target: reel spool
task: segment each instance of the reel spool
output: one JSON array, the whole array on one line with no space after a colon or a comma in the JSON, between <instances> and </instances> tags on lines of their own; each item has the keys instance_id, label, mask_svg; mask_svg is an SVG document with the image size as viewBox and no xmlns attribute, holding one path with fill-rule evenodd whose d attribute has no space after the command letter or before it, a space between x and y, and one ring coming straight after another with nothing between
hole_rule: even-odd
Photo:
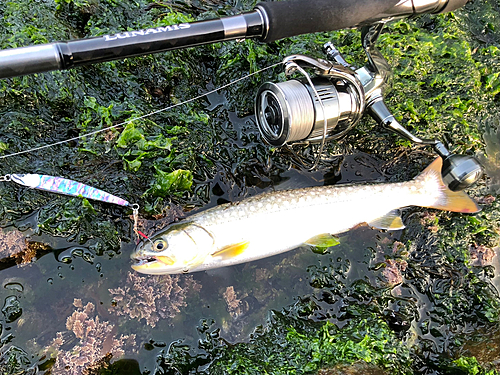
<instances>
[{"instance_id":1,"label":"reel spool","mask_svg":"<svg viewBox=\"0 0 500 375\"><path fill-rule=\"evenodd\" d=\"M325 140L337 139L345 134L356 124L364 102L359 99L359 90L350 83L340 79L322 76L317 76L309 79L294 79L278 83L266 82L258 90L255 103L255 111L259 130L263 138L270 145L279 147L290 143L319 143ZM325 116L327 129L325 133Z\"/></svg>"}]
</instances>

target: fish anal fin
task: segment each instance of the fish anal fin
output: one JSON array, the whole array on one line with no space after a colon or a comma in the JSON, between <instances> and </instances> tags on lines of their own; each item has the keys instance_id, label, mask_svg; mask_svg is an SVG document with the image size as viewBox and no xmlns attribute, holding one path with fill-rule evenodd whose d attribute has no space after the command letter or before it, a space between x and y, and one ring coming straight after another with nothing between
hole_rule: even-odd
<instances>
[{"instance_id":1,"label":"fish anal fin","mask_svg":"<svg viewBox=\"0 0 500 375\"><path fill-rule=\"evenodd\" d=\"M304 242L307 246L308 245L319 248L326 248L335 246L339 244L340 243L338 238L328 233L324 233L326 234L321 234L313 237Z\"/></svg>"},{"instance_id":2,"label":"fish anal fin","mask_svg":"<svg viewBox=\"0 0 500 375\"><path fill-rule=\"evenodd\" d=\"M223 259L230 259L235 257L241 254L247 249L249 245L249 241L243 241L241 242L225 246L223 248L219 249L213 253L212 254L213 257L220 257Z\"/></svg>"},{"instance_id":3,"label":"fish anal fin","mask_svg":"<svg viewBox=\"0 0 500 375\"><path fill-rule=\"evenodd\" d=\"M399 210L393 210L385 215L370 222L367 224L375 228L387 230L395 230L404 229L405 227L402 221Z\"/></svg>"},{"instance_id":4,"label":"fish anal fin","mask_svg":"<svg viewBox=\"0 0 500 375\"><path fill-rule=\"evenodd\" d=\"M439 199L433 204L425 207L448 211L466 213L472 213L479 212L481 209L472 198L470 198L464 191L451 191L442 180L442 167L443 163L442 158L438 157L418 176L417 175L416 180L420 179L424 179L431 174L437 177L441 191L441 198Z\"/></svg>"}]
</instances>

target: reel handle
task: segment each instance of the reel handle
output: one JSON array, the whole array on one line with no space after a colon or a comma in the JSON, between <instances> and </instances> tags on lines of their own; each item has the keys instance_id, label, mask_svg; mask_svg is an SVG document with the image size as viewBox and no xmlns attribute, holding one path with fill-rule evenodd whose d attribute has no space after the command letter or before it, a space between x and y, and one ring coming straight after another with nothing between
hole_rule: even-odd
<instances>
[{"instance_id":1,"label":"reel handle","mask_svg":"<svg viewBox=\"0 0 500 375\"><path fill-rule=\"evenodd\" d=\"M483 174L483 170L477 159L471 156L454 154L450 153L446 147L439 141L419 138L414 135L405 128L395 119L382 100L378 100L370 105L367 109L368 113L382 126L395 132L414 143L434 146L435 150L443 159L443 166L441 171L443 182L453 191L460 191L471 186L477 182Z\"/></svg>"}]
</instances>

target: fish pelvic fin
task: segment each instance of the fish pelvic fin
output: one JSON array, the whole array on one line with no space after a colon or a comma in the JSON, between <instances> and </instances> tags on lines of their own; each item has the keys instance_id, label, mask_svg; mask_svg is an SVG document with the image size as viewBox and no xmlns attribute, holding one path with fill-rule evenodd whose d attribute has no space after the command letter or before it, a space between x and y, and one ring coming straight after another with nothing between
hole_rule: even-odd
<instances>
[{"instance_id":1,"label":"fish pelvic fin","mask_svg":"<svg viewBox=\"0 0 500 375\"><path fill-rule=\"evenodd\" d=\"M338 245L340 242L338 238L328 233L324 233L326 234L321 234L313 237L304 242L307 245L315 247L324 248L332 247Z\"/></svg>"},{"instance_id":2,"label":"fish pelvic fin","mask_svg":"<svg viewBox=\"0 0 500 375\"><path fill-rule=\"evenodd\" d=\"M442 169L443 161L441 157L438 157L420 174L414 179L418 187L423 186L424 191L423 194L427 194L428 186L432 183L436 186L438 191L435 201L430 204L425 204L421 206L435 209L455 212L468 213L472 213L479 212L481 209L472 198L470 198L464 191L454 191L450 190L443 181L441 173Z\"/></svg>"}]
</instances>

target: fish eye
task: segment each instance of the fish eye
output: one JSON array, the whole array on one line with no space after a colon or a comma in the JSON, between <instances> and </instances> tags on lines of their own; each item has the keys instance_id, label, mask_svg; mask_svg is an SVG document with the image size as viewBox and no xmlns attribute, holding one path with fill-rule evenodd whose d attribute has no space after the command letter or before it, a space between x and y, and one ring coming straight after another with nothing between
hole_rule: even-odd
<instances>
[{"instance_id":1,"label":"fish eye","mask_svg":"<svg viewBox=\"0 0 500 375\"><path fill-rule=\"evenodd\" d=\"M167 248L168 246L167 242L163 240L156 240L153 245L155 250L157 251L161 251Z\"/></svg>"}]
</instances>

